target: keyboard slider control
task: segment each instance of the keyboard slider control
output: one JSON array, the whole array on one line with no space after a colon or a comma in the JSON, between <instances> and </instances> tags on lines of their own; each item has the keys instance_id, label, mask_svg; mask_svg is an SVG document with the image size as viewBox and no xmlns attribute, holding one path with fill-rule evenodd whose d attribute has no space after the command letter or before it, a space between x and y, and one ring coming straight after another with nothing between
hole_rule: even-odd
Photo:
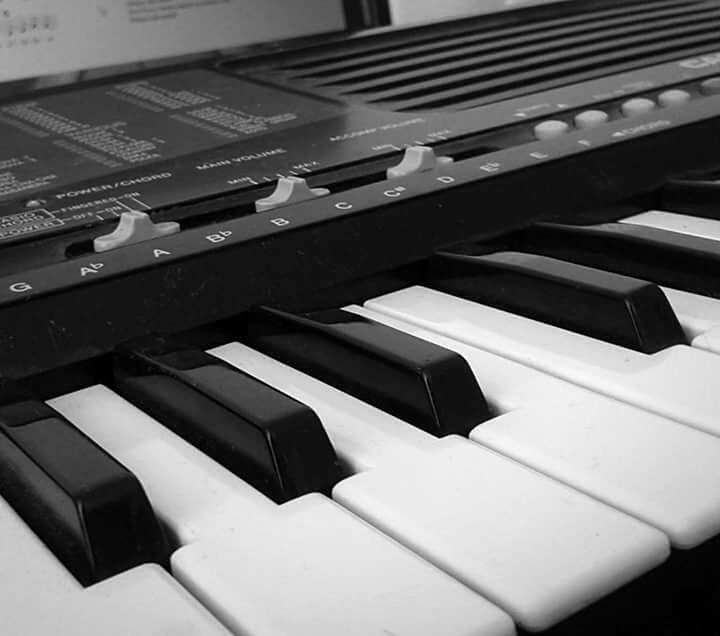
<instances>
[{"instance_id":1,"label":"keyboard slider control","mask_svg":"<svg viewBox=\"0 0 720 636\"><path fill-rule=\"evenodd\" d=\"M437 156L432 148L427 146L413 146L406 148L401 162L395 166L388 169L386 173L388 179L400 178L424 172L432 171L438 167L453 163L453 158L445 156Z\"/></svg>"},{"instance_id":2,"label":"keyboard slider control","mask_svg":"<svg viewBox=\"0 0 720 636\"><path fill-rule=\"evenodd\" d=\"M165 564L169 553L165 538L139 481L131 473L51 407L27 394L13 383L0 379L0 493L81 584L90 585L143 563L154 562Z\"/></svg>"},{"instance_id":3,"label":"keyboard slider control","mask_svg":"<svg viewBox=\"0 0 720 636\"><path fill-rule=\"evenodd\" d=\"M94 239L94 251L99 253L161 237L171 235L180 231L180 225L176 222L170 222L154 223L147 213L136 211L129 211L121 214L119 222L113 232Z\"/></svg>"},{"instance_id":4,"label":"keyboard slider control","mask_svg":"<svg viewBox=\"0 0 720 636\"><path fill-rule=\"evenodd\" d=\"M292 176L290 177L282 177L278 179L276 187L273 193L267 197L259 199L255 202L255 207L257 212L263 212L293 204L307 201L327 195L331 192L325 188L311 188L308 184L305 179Z\"/></svg>"}]
</instances>

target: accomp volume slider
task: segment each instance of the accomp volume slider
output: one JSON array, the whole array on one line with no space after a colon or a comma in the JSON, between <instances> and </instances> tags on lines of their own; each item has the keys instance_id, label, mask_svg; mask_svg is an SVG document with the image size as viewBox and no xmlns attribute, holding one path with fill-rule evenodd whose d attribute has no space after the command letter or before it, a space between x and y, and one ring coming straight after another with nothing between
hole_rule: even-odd
<instances>
[{"instance_id":1,"label":"accomp volume slider","mask_svg":"<svg viewBox=\"0 0 720 636\"><path fill-rule=\"evenodd\" d=\"M94 252L103 252L129 245L177 233L180 229L180 225L176 222L154 223L148 214L138 211L129 211L121 214L120 219L114 231L106 235L101 236L94 239Z\"/></svg>"},{"instance_id":2,"label":"accomp volume slider","mask_svg":"<svg viewBox=\"0 0 720 636\"><path fill-rule=\"evenodd\" d=\"M257 212L263 212L276 208L296 203L307 201L311 199L328 195L330 191L324 188L311 188L304 179L297 177L282 177L278 179L276 189L270 196L256 201L255 206Z\"/></svg>"},{"instance_id":3,"label":"accomp volume slider","mask_svg":"<svg viewBox=\"0 0 720 636\"><path fill-rule=\"evenodd\" d=\"M398 178L432 170L440 166L449 164L453 162L453 158L444 156L437 157L431 147L423 146L409 146L404 153L403 158L399 164L388 169L386 173L388 179Z\"/></svg>"}]
</instances>

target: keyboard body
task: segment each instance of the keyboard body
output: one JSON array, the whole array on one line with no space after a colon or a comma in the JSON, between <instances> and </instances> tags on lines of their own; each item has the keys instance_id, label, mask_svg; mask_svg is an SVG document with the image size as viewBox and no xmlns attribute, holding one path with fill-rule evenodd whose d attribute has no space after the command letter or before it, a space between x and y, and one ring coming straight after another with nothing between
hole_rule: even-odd
<instances>
[{"instance_id":1,"label":"keyboard body","mask_svg":"<svg viewBox=\"0 0 720 636\"><path fill-rule=\"evenodd\" d=\"M714 0L588 1L558 3L449 22L289 41L242 55L47 89L0 102L0 127L6 140L5 185L0 191L0 505L0 561L19 581L0 613L13 634L96 633L101 623L120 633L365 634L704 634L719 616L720 443L713 375L720 370L720 291L713 282L720 251L720 4ZM36 617L28 599L38 578L24 567L33 561L46 579ZM87 474L67 469L86 456Z\"/></svg>"}]
</instances>

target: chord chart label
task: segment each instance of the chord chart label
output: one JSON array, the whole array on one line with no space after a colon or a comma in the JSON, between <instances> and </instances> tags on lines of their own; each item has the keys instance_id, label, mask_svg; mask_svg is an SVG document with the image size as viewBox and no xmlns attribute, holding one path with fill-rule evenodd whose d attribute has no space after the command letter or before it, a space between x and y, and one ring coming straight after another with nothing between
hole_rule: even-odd
<instances>
[{"instance_id":1,"label":"chord chart label","mask_svg":"<svg viewBox=\"0 0 720 636\"><path fill-rule=\"evenodd\" d=\"M33 194L41 190L110 174L116 171L185 155L338 115L342 109L335 104L280 91L270 87L204 70L195 70L88 89L78 92L52 95L0 107L0 133L4 141L0 154L0 201ZM163 179L163 173L146 172L141 182ZM117 186L137 185L122 182Z\"/></svg>"}]
</instances>

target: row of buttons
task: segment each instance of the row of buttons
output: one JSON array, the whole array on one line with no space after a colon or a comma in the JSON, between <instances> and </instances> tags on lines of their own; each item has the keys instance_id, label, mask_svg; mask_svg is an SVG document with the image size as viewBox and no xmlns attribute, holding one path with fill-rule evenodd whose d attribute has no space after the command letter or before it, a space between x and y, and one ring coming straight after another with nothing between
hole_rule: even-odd
<instances>
[{"instance_id":1,"label":"row of buttons","mask_svg":"<svg viewBox=\"0 0 720 636\"><path fill-rule=\"evenodd\" d=\"M691 100L692 96L688 91L680 89L669 89L659 94L656 102L647 98L633 98L625 101L620 108L624 117L634 117L648 113L655 109L658 105L663 108L682 106ZM570 131L571 125L562 120L547 120L537 124L533 129L534 135L538 140L544 140L556 138ZM587 110L575 115L574 120L575 127L579 129L586 129L601 126L609 121L609 114L601 110ZM700 91L706 95L720 94L720 77L715 77L701 82Z\"/></svg>"}]
</instances>

